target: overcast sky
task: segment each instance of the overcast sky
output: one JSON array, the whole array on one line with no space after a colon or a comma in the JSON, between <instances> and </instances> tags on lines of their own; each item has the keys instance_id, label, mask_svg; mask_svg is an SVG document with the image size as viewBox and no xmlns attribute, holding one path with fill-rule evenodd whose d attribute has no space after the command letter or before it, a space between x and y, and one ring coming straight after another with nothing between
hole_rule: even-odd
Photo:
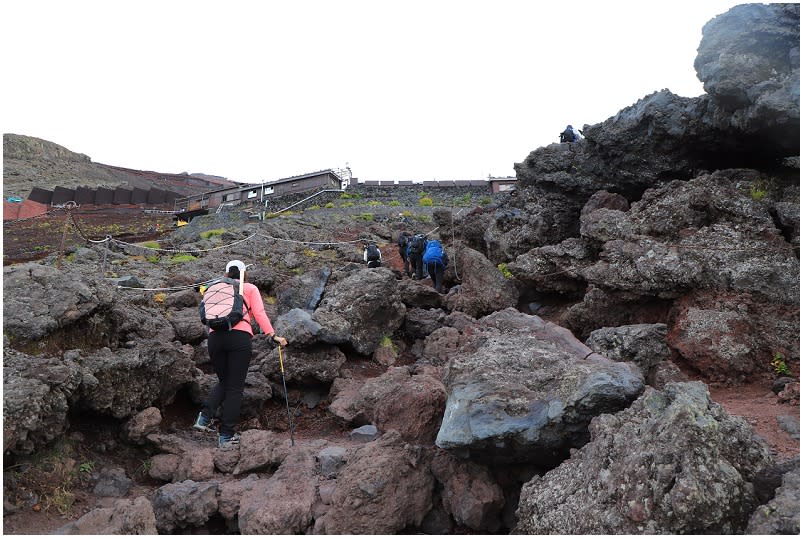
<instances>
[{"instance_id":1,"label":"overcast sky","mask_svg":"<svg viewBox=\"0 0 800 538\"><path fill-rule=\"evenodd\" d=\"M704 93L692 67L704 23L740 2L708 0L690 2L472 1L197 1L22 0L0 3L0 41L3 53L2 132L37 136L90 156L95 162L162 172L202 172L248 182L267 181L348 164L360 180L482 179L515 174L512 166L536 148L555 142L566 125L598 124L648 94L666 88L685 97Z\"/></svg>"}]
</instances>

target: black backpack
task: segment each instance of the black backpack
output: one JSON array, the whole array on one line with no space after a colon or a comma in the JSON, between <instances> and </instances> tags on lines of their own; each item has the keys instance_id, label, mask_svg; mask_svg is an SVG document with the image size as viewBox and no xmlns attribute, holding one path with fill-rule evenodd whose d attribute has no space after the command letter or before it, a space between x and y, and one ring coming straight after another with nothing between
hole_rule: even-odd
<instances>
[{"instance_id":1,"label":"black backpack","mask_svg":"<svg viewBox=\"0 0 800 538\"><path fill-rule=\"evenodd\" d=\"M379 251L377 247L374 243L370 243L367 247L367 261L376 261L380 260L380 255Z\"/></svg>"},{"instance_id":2,"label":"black backpack","mask_svg":"<svg viewBox=\"0 0 800 538\"><path fill-rule=\"evenodd\" d=\"M422 234L417 234L409 241L408 253L414 255L420 255L423 253L425 245L425 236Z\"/></svg>"},{"instance_id":3,"label":"black backpack","mask_svg":"<svg viewBox=\"0 0 800 538\"><path fill-rule=\"evenodd\" d=\"M239 281L228 278L223 278L206 289L199 307L200 318L202 323L214 331L228 331L244 319L245 308L249 309L243 297L239 292Z\"/></svg>"}]
</instances>

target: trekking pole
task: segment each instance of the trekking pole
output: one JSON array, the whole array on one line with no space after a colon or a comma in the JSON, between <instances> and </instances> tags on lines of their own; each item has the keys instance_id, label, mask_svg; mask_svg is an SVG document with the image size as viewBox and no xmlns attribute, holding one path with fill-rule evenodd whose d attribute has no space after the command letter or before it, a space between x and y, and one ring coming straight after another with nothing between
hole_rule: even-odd
<instances>
[{"instance_id":1,"label":"trekking pole","mask_svg":"<svg viewBox=\"0 0 800 538\"><path fill-rule=\"evenodd\" d=\"M289 425L291 442L291 446L294 446L293 431L293 426L289 404L288 399L288 393L285 380L284 369L282 357L282 347L279 343L279 361L286 403L288 423Z\"/></svg>"}]
</instances>

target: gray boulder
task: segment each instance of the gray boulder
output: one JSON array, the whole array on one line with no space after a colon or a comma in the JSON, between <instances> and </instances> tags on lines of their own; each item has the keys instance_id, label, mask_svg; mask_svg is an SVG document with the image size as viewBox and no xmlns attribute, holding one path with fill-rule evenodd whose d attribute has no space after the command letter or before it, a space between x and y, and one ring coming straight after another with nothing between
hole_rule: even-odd
<instances>
[{"instance_id":1,"label":"gray boulder","mask_svg":"<svg viewBox=\"0 0 800 538\"><path fill-rule=\"evenodd\" d=\"M481 253L467 247L456 248L458 258L460 262L459 270L461 278L461 284L457 291L452 289L445 298L444 303L449 310L457 310L476 318L510 307L516 306L519 295L518 291L514 284L501 273L498 268Z\"/></svg>"},{"instance_id":2,"label":"gray boulder","mask_svg":"<svg viewBox=\"0 0 800 538\"><path fill-rule=\"evenodd\" d=\"M276 293L277 301L276 305L278 316L283 315L294 309L312 311L318 307L327 283L331 275L331 269L324 267L291 278L285 283L277 287Z\"/></svg>"},{"instance_id":3,"label":"gray boulder","mask_svg":"<svg viewBox=\"0 0 800 538\"><path fill-rule=\"evenodd\" d=\"M155 491L152 501L152 506L156 521L156 525L159 534L170 533L176 530L200 526L206 523L218 510L217 493L220 485L216 481L206 482L197 482L190 480L177 483L166 484Z\"/></svg>"},{"instance_id":4,"label":"gray boulder","mask_svg":"<svg viewBox=\"0 0 800 538\"><path fill-rule=\"evenodd\" d=\"M327 343L335 344L350 343L357 352L365 355L372 354L378 346L383 336L392 334L402 324L406 311L405 305L401 302L394 274L387 267L368 270L357 270L330 288L312 317L322 327L319 334L319 339Z\"/></svg>"},{"instance_id":5,"label":"gray boulder","mask_svg":"<svg viewBox=\"0 0 800 538\"><path fill-rule=\"evenodd\" d=\"M446 314L442 309L436 309L409 308L406 313L404 328L406 335L412 338L424 338L443 325L444 319Z\"/></svg>"},{"instance_id":6,"label":"gray boulder","mask_svg":"<svg viewBox=\"0 0 800 538\"><path fill-rule=\"evenodd\" d=\"M400 292L402 302L410 308L435 309L441 307L443 296L429 285L423 284L418 281L410 279L404 279L397 282L398 291Z\"/></svg>"},{"instance_id":7,"label":"gray boulder","mask_svg":"<svg viewBox=\"0 0 800 538\"><path fill-rule=\"evenodd\" d=\"M178 310L172 310L167 318L174 329L176 337L181 343L188 344L197 344L207 338L207 329L201 322L197 308L187 308Z\"/></svg>"},{"instance_id":8,"label":"gray boulder","mask_svg":"<svg viewBox=\"0 0 800 538\"><path fill-rule=\"evenodd\" d=\"M175 343L164 343L157 341L147 341L132 349L119 349L115 351L104 348L83 359L82 364L85 374L80 389L81 405L95 411L112 415L116 418L128 417L143 409L154 405L171 403L180 387L191 381L194 367L191 357L193 352L190 346L181 346Z\"/></svg>"},{"instance_id":9,"label":"gray boulder","mask_svg":"<svg viewBox=\"0 0 800 538\"><path fill-rule=\"evenodd\" d=\"M273 324L276 334L285 338L291 343L293 347L302 346L308 346L317 342L317 337L322 327L311 318L311 313L305 310L294 308L277 318Z\"/></svg>"},{"instance_id":10,"label":"gray boulder","mask_svg":"<svg viewBox=\"0 0 800 538\"><path fill-rule=\"evenodd\" d=\"M296 347L292 346L283 350L284 375L287 382L294 381L305 383L323 382L328 383L339 377L341 368L346 363L346 356L337 346L323 344L310 347ZM261 371L264 375L277 380L281 377L279 352L276 347L267 355L259 360Z\"/></svg>"},{"instance_id":11,"label":"gray boulder","mask_svg":"<svg viewBox=\"0 0 800 538\"><path fill-rule=\"evenodd\" d=\"M89 327L103 321L98 318L101 311L109 308L113 300L113 286L101 278L93 278L78 270L60 270L54 267L32 263L7 266L3 268L3 332L13 341L34 341L39 340L59 329L70 327L83 319Z\"/></svg>"},{"instance_id":12,"label":"gray boulder","mask_svg":"<svg viewBox=\"0 0 800 538\"><path fill-rule=\"evenodd\" d=\"M795 4L748 4L733 7L727 12L714 18L705 25L694 67L708 94L729 115L730 127L761 138L758 149L796 156L800 139L800 56L797 45L800 40L800 8Z\"/></svg>"},{"instance_id":13,"label":"gray boulder","mask_svg":"<svg viewBox=\"0 0 800 538\"><path fill-rule=\"evenodd\" d=\"M794 535L800 534L800 471L792 471L783 475L782 484L776 491L775 497L765 505L759 506L750 518L746 533L757 535L775 535L779 534Z\"/></svg>"},{"instance_id":14,"label":"gray boulder","mask_svg":"<svg viewBox=\"0 0 800 538\"><path fill-rule=\"evenodd\" d=\"M3 450L18 454L29 454L43 447L51 441L66 432L69 426L67 415L72 400L83 378L81 368L72 360L47 357L34 357L5 348L3 359Z\"/></svg>"},{"instance_id":15,"label":"gray boulder","mask_svg":"<svg viewBox=\"0 0 800 538\"><path fill-rule=\"evenodd\" d=\"M535 477L523 487L517 511L518 524L513 532L523 534L702 534L706 533L729 534L743 532L756 502L752 481L757 473L772 461L766 444L754 435L751 428L743 418L728 415L722 407L712 401L705 385L699 382L668 384L662 392L649 388L630 408L615 414L604 414L593 420L590 427L592 440L558 467L541 477Z\"/></svg>"},{"instance_id":16,"label":"gray boulder","mask_svg":"<svg viewBox=\"0 0 800 538\"><path fill-rule=\"evenodd\" d=\"M449 360L444 373L447 401L443 422L436 439L436 446L447 449L469 450L470 457L493 462L511 462L555 465L564 458L569 448L583 446L588 440L588 424L594 416L623 409L633 401L644 388L644 381L638 367L630 363L613 362L593 352L579 341L567 330L533 316L507 309L481 319L481 330L464 339L459 353Z\"/></svg>"},{"instance_id":17,"label":"gray boulder","mask_svg":"<svg viewBox=\"0 0 800 538\"><path fill-rule=\"evenodd\" d=\"M632 362L638 365L646 379L650 379L650 373L655 366L662 361L670 359L671 353L666 343L667 325L662 323L657 324L640 324L598 329L592 332L585 343L591 349L612 360Z\"/></svg>"},{"instance_id":18,"label":"gray boulder","mask_svg":"<svg viewBox=\"0 0 800 538\"><path fill-rule=\"evenodd\" d=\"M152 505L146 497L141 496L134 499L119 499L110 508L96 508L83 515L77 520L69 523L55 530L52 534L67 535L93 535L98 536L121 535L157 535L156 521Z\"/></svg>"}]
</instances>

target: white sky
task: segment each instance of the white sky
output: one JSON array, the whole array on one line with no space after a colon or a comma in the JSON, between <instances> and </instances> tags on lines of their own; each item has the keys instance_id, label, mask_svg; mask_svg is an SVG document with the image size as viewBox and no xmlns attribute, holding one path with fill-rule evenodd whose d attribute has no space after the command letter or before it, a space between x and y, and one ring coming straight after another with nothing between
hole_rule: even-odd
<instances>
[{"instance_id":1,"label":"white sky","mask_svg":"<svg viewBox=\"0 0 800 538\"><path fill-rule=\"evenodd\" d=\"M198 1L20 0L0 3L0 38L3 76L0 121L3 132L37 136L90 156L94 162L162 172L201 172L249 182L267 181L347 164L360 180L480 179L514 174L513 163L522 161L530 151L556 141L566 125L598 124L651 92L666 88L685 97L704 93L692 67L704 23L740 2L708 0L689 2L478 1Z\"/></svg>"}]
</instances>

